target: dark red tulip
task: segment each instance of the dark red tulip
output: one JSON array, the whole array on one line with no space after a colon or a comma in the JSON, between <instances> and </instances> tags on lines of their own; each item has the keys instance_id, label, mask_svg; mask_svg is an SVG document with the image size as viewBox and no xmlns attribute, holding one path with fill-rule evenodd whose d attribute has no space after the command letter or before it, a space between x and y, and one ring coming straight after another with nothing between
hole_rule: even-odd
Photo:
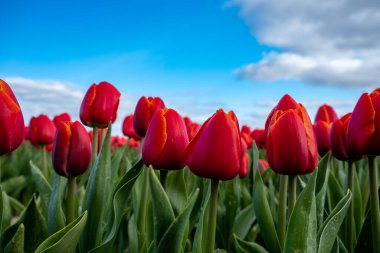
<instances>
[{"instance_id":1,"label":"dark red tulip","mask_svg":"<svg viewBox=\"0 0 380 253\"><path fill-rule=\"evenodd\" d=\"M140 140L141 138L136 132L133 127L133 118L134 118L133 114L129 114L131 115L126 116L123 122L122 129L124 135L130 137L130 138L134 138L136 140Z\"/></svg>"},{"instance_id":2,"label":"dark red tulip","mask_svg":"<svg viewBox=\"0 0 380 253\"><path fill-rule=\"evenodd\" d=\"M176 170L184 168L184 151L189 141L184 120L175 110L166 108L164 109L159 109L153 117L149 125L145 138L142 151L142 159L147 166L152 165L155 169L168 170Z\"/></svg>"},{"instance_id":3,"label":"dark red tulip","mask_svg":"<svg viewBox=\"0 0 380 253\"><path fill-rule=\"evenodd\" d=\"M111 136L111 151L113 152L118 148L120 148L124 146L127 141L127 140L128 139L117 136Z\"/></svg>"},{"instance_id":4,"label":"dark red tulip","mask_svg":"<svg viewBox=\"0 0 380 253\"><path fill-rule=\"evenodd\" d=\"M134 115L133 125L135 130L141 137L145 136L151 120L155 112L159 110L160 109L164 109L165 105L161 98L157 97L150 97L146 98L144 95L143 97L141 97L137 103L135 110Z\"/></svg>"},{"instance_id":5,"label":"dark red tulip","mask_svg":"<svg viewBox=\"0 0 380 253\"><path fill-rule=\"evenodd\" d=\"M330 149L330 132L331 124L337 120L339 120L335 111L331 106L325 104L320 107L319 108L316 115L315 120L314 126L313 126L316 137L318 149L318 154L319 152L320 156L324 156Z\"/></svg>"},{"instance_id":6,"label":"dark red tulip","mask_svg":"<svg viewBox=\"0 0 380 253\"><path fill-rule=\"evenodd\" d=\"M29 140L29 128L30 127L26 126L24 128L24 140Z\"/></svg>"},{"instance_id":7,"label":"dark red tulip","mask_svg":"<svg viewBox=\"0 0 380 253\"><path fill-rule=\"evenodd\" d=\"M245 125L244 125L241 130L241 135L243 139L244 139L246 143L248 148L250 148L251 147L253 143L253 139L251 135L251 130L249 126Z\"/></svg>"},{"instance_id":8,"label":"dark red tulip","mask_svg":"<svg viewBox=\"0 0 380 253\"><path fill-rule=\"evenodd\" d=\"M58 115L56 115L53 119L53 121L56 127L57 127L59 122L68 122L66 121L70 122L71 120L71 119L70 115L66 112L63 113Z\"/></svg>"},{"instance_id":9,"label":"dark red tulip","mask_svg":"<svg viewBox=\"0 0 380 253\"><path fill-rule=\"evenodd\" d=\"M251 136L254 141L255 141L256 145L259 149L261 148L265 148L266 142L266 134L265 129L255 129L251 132Z\"/></svg>"},{"instance_id":10,"label":"dark red tulip","mask_svg":"<svg viewBox=\"0 0 380 253\"><path fill-rule=\"evenodd\" d=\"M24 121L22 112L17 100L11 89L8 84L4 81L0 79L0 134L1 138L0 145L0 156L11 152L17 148L22 142L24 138Z\"/></svg>"},{"instance_id":11,"label":"dark red tulip","mask_svg":"<svg viewBox=\"0 0 380 253\"><path fill-rule=\"evenodd\" d=\"M242 165L242 154L241 139L238 121L233 111L226 113L221 109L220 109L204 123L196 135L186 149L186 163L192 172L198 176L218 180L229 180L238 175Z\"/></svg>"},{"instance_id":12,"label":"dark red tulip","mask_svg":"<svg viewBox=\"0 0 380 253\"><path fill-rule=\"evenodd\" d=\"M315 136L310 119L303 105L295 102L289 95L285 95L280 101L278 105L273 109L267 121L267 142L266 144L268 161L272 169L279 174L294 175L306 174L314 171L317 165L318 159L317 145Z\"/></svg>"},{"instance_id":13,"label":"dark red tulip","mask_svg":"<svg viewBox=\"0 0 380 253\"><path fill-rule=\"evenodd\" d=\"M325 104L321 106L320 106L316 114L315 121L314 120L315 124L317 121L323 121L328 123L332 123L339 119L335 111L330 105Z\"/></svg>"},{"instance_id":14,"label":"dark red tulip","mask_svg":"<svg viewBox=\"0 0 380 253\"><path fill-rule=\"evenodd\" d=\"M269 167L269 165L267 161L262 159L259 159L258 162L258 168L261 174L265 172Z\"/></svg>"},{"instance_id":15,"label":"dark red tulip","mask_svg":"<svg viewBox=\"0 0 380 253\"><path fill-rule=\"evenodd\" d=\"M106 128L110 122L115 122L117 115L117 110L119 105L120 93L112 84L102 81L98 85L94 84L90 87L85 96L82 102L80 110L80 118L83 124L87 126L92 127Z\"/></svg>"},{"instance_id":16,"label":"dark red tulip","mask_svg":"<svg viewBox=\"0 0 380 253\"><path fill-rule=\"evenodd\" d=\"M241 168L239 172L239 177L242 178L246 177L248 175L249 165L249 157L247 152L248 146L244 138L242 136L241 138L242 154Z\"/></svg>"},{"instance_id":17,"label":"dark red tulip","mask_svg":"<svg viewBox=\"0 0 380 253\"><path fill-rule=\"evenodd\" d=\"M187 132L189 137L189 141L191 141L195 136L201 127L202 126L195 122L192 122L187 128Z\"/></svg>"},{"instance_id":18,"label":"dark red tulip","mask_svg":"<svg viewBox=\"0 0 380 253\"><path fill-rule=\"evenodd\" d=\"M53 159L53 166L57 174L67 177L74 177L83 174L87 169L91 161L91 141L88 134L86 130L80 122L77 121L73 122L61 122L58 124L57 131L53 146L52 161Z\"/></svg>"},{"instance_id":19,"label":"dark red tulip","mask_svg":"<svg viewBox=\"0 0 380 253\"><path fill-rule=\"evenodd\" d=\"M365 93L360 97L352 113L350 121L348 125L347 136L347 143L353 150L359 154L364 155L371 155L375 156L380 155L380 89L376 89L376 90L369 94Z\"/></svg>"},{"instance_id":20,"label":"dark red tulip","mask_svg":"<svg viewBox=\"0 0 380 253\"><path fill-rule=\"evenodd\" d=\"M356 160L361 159L362 155L359 154L354 151L351 147L347 145L347 131L349 122L351 117L351 113L348 113L341 118L334 122L331 127L330 134L331 154L336 158L343 161L352 160Z\"/></svg>"},{"instance_id":21,"label":"dark red tulip","mask_svg":"<svg viewBox=\"0 0 380 253\"><path fill-rule=\"evenodd\" d=\"M32 117L30 121L29 128L29 138L30 142L34 145L48 145L53 143L56 130L54 123L50 120L48 116L44 114L42 114L37 117Z\"/></svg>"}]
</instances>

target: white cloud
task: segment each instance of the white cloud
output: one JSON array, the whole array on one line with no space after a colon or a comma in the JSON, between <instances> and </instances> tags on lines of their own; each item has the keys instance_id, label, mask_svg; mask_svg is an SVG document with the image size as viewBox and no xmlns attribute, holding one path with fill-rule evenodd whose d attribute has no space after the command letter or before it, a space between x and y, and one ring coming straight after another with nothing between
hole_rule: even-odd
<instances>
[{"instance_id":1,"label":"white cloud","mask_svg":"<svg viewBox=\"0 0 380 253\"><path fill-rule=\"evenodd\" d=\"M308 0L233 0L227 3L228 6L238 6L241 16L250 28L252 33L261 44L270 46L279 50L264 54L262 60L249 64L236 70L236 74L242 78L262 81L295 80L310 84L343 86L348 87L369 87L378 86L380 82L378 75L380 71L380 29L380 2L369 0L358 1L342 0L333 1L325 0L318 1Z\"/></svg>"}]
</instances>

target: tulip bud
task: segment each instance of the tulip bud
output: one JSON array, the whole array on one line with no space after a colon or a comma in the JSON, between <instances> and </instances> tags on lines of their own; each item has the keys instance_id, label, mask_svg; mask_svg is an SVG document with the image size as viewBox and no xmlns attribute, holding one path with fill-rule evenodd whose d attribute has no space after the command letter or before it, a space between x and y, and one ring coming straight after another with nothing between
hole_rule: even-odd
<instances>
[{"instance_id":1,"label":"tulip bud","mask_svg":"<svg viewBox=\"0 0 380 253\"><path fill-rule=\"evenodd\" d=\"M266 134L265 129L255 129L251 132L251 136L254 141L255 141L256 145L259 149L261 148L265 148L266 142Z\"/></svg>"},{"instance_id":2,"label":"tulip bud","mask_svg":"<svg viewBox=\"0 0 380 253\"><path fill-rule=\"evenodd\" d=\"M278 105L273 109L267 120L267 126L266 130L267 134L267 141L266 145L268 161L271 167L276 173L288 175L297 175L310 173L314 171L317 165L318 160L317 145L312 125L309 117L303 105L295 102L289 95L285 95L280 101Z\"/></svg>"},{"instance_id":3,"label":"tulip bud","mask_svg":"<svg viewBox=\"0 0 380 253\"><path fill-rule=\"evenodd\" d=\"M13 93L11 89L6 82L0 79L0 133L1 137L0 146L0 156L11 152L14 150L22 143L24 135L24 121L22 112L17 100Z\"/></svg>"},{"instance_id":4,"label":"tulip bud","mask_svg":"<svg viewBox=\"0 0 380 253\"><path fill-rule=\"evenodd\" d=\"M122 129L124 135L130 137L130 138L134 138L136 140L140 140L141 138L135 131L133 127L133 118L134 118L133 114L129 114L131 115L126 116L123 122Z\"/></svg>"},{"instance_id":5,"label":"tulip bud","mask_svg":"<svg viewBox=\"0 0 380 253\"><path fill-rule=\"evenodd\" d=\"M262 159L259 159L258 162L258 168L261 174L265 172L269 167L269 165L267 161Z\"/></svg>"},{"instance_id":6,"label":"tulip bud","mask_svg":"<svg viewBox=\"0 0 380 253\"><path fill-rule=\"evenodd\" d=\"M157 97L154 98L150 97L146 98L144 95L143 97L141 97L137 103L134 114L133 123L134 128L137 134L143 137L145 136L151 120L155 112L159 110L160 109L164 109L165 105L161 98Z\"/></svg>"},{"instance_id":7,"label":"tulip bud","mask_svg":"<svg viewBox=\"0 0 380 253\"><path fill-rule=\"evenodd\" d=\"M87 126L92 127L106 128L110 122L115 122L117 115L117 110L119 105L120 93L112 84L102 81L98 85L94 84L89 88L82 102L80 110L80 118L83 124Z\"/></svg>"},{"instance_id":8,"label":"tulip bud","mask_svg":"<svg viewBox=\"0 0 380 253\"><path fill-rule=\"evenodd\" d=\"M362 155L355 152L347 143L347 131L351 116L351 113L348 113L341 118L334 122L331 127L330 134L331 154L336 158L343 161L352 160L356 160L361 159Z\"/></svg>"},{"instance_id":9,"label":"tulip bud","mask_svg":"<svg viewBox=\"0 0 380 253\"><path fill-rule=\"evenodd\" d=\"M315 123L313 127L316 137L318 149L318 154L319 152L320 156L324 156L330 149L330 132L331 124L337 120L339 120L335 111L331 106L325 104L318 108L318 110L315 119Z\"/></svg>"},{"instance_id":10,"label":"tulip bud","mask_svg":"<svg viewBox=\"0 0 380 253\"><path fill-rule=\"evenodd\" d=\"M380 155L380 89L375 89L371 94L364 93L359 99L352 113L351 118L348 125L347 136L347 142L350 147L357 153L363 155L371 155L375 156Z\"/></svg>"},{"instance_id":11,"label":"tulip bud","mask_svg":"<svg viewBox=\"0 0 380 253\"><path fill-rule=\"evenodd\" d=\"M251 147L253 143L253 139L251 135L251 130L249 126L244 125L241 130L241 135L243 139L244 139L246 143L248 148L250 148Z\"/></svg>"},{"instance_id":12,"label":"tulip bud","mask_svg":"<svg viewBox=\"0 0 380 253\"><path fill-rule=\"evenodd\" d=\"M174 110L166 108L164 109L160 109L156 112L151 121L147 130L142 151L142 159L147 166L152 165L155 169L168 170L176 170L184 168L184 150L189 142L185 124L182 117Z\"/></svg>"},{"instance_id":13,"label":"tulip bud","mask_svg":"<svg viewBox=\"0 0 380 253\"><path fill-rule=\"evenodd\" d=\"M57 131L53 146L53 155L52 153L53 166L57 174L67 177L74 177L83 174L87 169L91 161L91 141L84 126L77 121L73 122L61 122L58 124Z\"/></svg>"},{"instance_id":14,"label":"tulip bud","mask_svg":"<svg viewBox=\"0 0 380 253\"><path fill-rule=\"evenodd\" d=\"M59 122L68 122L66 121L70 122L71 120L71 119L70 115L66 112L63 113L58 115L56 115L53 119L53 121L56 127L57 127Z\"/></svg>"},{"instance_id":15,"label":"tulip bud","mask_svg":"<svg viewBox=\"0 0 380 253\"><path fill-rule=\"evenodd\" d=\"M43 114L42 114L37 117L32 117L30 121L29 128L29 138L30 142L34 145L47 145L53 143L56 130L56 128L53 122L49 119L47 115Z\"/></svg>"},{"instance_id":16,"label":"tulip bud","mask_svg":"<svg viewBox=\"0 0 380 253\"><path fill-rule=\"evenodd\" d=\"M242 178L246 177L248 175L249 165L249 157L247 152L248 146L244 138L242 136L241 138L241 142L242 152L243 156L242 154L241 168L239 172L239 177Z\"/></svg>"},{"instance_id":17,"label":"tulip bud","mask_svg":"<svg viewBox=\"0 0 380 253\"><path fill-rule=\"evenodd\" d=\"M227 114L221 109L220 109L204 123L196 135L185 150L186 158L186 163L192 172L198 176L218 180L229 180L238 175L242 165L242 147L238 121L233 111L231 111Z\"/></svg>"}]
</instances>

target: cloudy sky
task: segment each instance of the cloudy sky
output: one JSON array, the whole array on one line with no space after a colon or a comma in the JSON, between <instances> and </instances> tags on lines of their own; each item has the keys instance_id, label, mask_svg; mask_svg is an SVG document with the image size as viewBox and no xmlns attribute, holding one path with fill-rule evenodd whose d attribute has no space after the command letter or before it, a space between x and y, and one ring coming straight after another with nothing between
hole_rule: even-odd
<instances>
[{"instance_id":1,"label":"cloudy sky","mask_svg":"<svg viewBox=\"0 0 380 253\"><path fill-rule=\"evenodd\" d=\"M379 86L380 60L380 2L368 0L359 1L263 0L196 0L190 1L158 0L154 1L140 0L46 1L7 0L0 2L1 13L0 18L0 77L9 83L19 100L28 123L30 116L45 113L51 116L66 111L77 119L82 97L90 85L105 80L111 82L121 91L122 95L115 131L120 134L121 119L134 110L135 102L142 96L161 96L167 105L201 123L219 108L235 111L241 123L263 128L266 116L279 99L286 93L305 104L312 120L318 107L324 103L332 104L340 115L351 110L361 93Z\"/></svg>"}]
</instances>

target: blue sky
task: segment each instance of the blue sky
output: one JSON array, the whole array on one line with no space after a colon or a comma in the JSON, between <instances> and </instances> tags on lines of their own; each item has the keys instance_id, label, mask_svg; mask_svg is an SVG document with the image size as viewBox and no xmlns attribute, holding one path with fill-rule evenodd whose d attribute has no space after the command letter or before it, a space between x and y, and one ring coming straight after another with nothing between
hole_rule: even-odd
<instances>
[{"instance_id":1,"label":"blue sky","mask_svg":"<svg viewBox=\"0 0 380 253\"><path fill-rule=\"evenodd\" d=\"M46 1L8 1L0 1L0 28L2 34L0 42L0 77L8 81L19 99L27 121L33 114L46 113L50 116L66 110L77 118L81 97L90 85L105 80L114 84L123 93L116 130L120 131L121 118L133 111L136 102L141 95L160 96L171 107L201 123L219 108L235 111L242 124L248 124L254 127L262 127L267 114L278 100L286 93L305 104L312 119L318 106L324 103L331 103L341 115L352 109L357 99L363 91L369 91L377 85L374 73L378 73L380 62L372 56L380 47L371 41L378 38L372 37L361 44L347 41L362 41L368 31L373 36L372 24L365 20L365 15L372 15L368 10L379 10L378 6L369 6L369 1L360 6L353 6L347 1L341 1L341 6L322 4L315 6L304 5L301 0L285 0L279 5L273 0L240 0L228 1L210 0L178 1ZM346 20L353 32L347 34L345 25L332 22L326 8L343 17L352 16L352 20ZM298 1L303 10L302 14L295 14L288 8ZM313 25L322 23L322 27Z\"/></svg>"}]
</instances>

